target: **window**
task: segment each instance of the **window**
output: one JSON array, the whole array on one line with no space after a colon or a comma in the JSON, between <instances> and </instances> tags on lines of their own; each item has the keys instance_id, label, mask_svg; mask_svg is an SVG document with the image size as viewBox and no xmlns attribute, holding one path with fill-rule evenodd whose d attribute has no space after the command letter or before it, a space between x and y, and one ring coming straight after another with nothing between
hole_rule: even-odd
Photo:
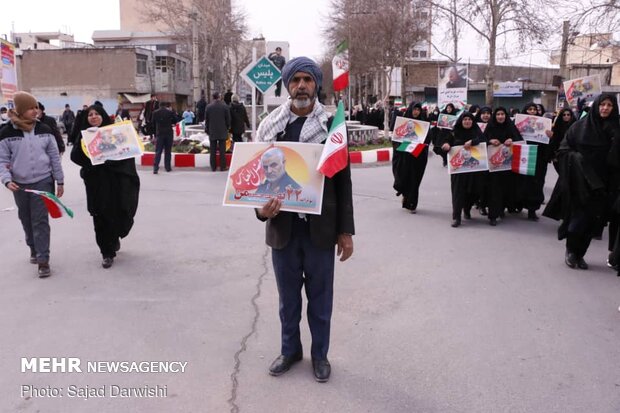
<instances>
[{"instance_id":1,"label":"window","mask_svg":"<svg viewBox=\"0 0 620 413\"><path fill-rule=\"evenodd\" d=\"M163 74L167 72L167 57L165 56L156 56L155 64L155 68L156 70L160 70Z\"/></svg>"},{"instance_id":2,"label":"window","mask_svg":"<svg viewBox=\"0 0 620 413\"><path fill-rule=\"evenodd\" d=\"M411 55L413 58L417 58L420 57L419 54L420 53L416 50L412 50Z\"/></svg>"},{"instance_id":3,"label":"window","mask_svg":"<svg viewBox=\"0 0 620 413\"><path fill-rule=\"evenodd\" d=\"M146 55L136 54L136 73L139 75L146 75L147 73L147 63L148 59Z\"/></svg>"},{"instance_id":4,"label":"window","mask_svg":"<svg viewBox=\"0 0 620 413\"><path fill-rule=\"evenodd\" d=\"M420 50L419 55L422 58L426 58L427 56L427 52L425 51L421 51Z\"/></svg>"}]
</instances>

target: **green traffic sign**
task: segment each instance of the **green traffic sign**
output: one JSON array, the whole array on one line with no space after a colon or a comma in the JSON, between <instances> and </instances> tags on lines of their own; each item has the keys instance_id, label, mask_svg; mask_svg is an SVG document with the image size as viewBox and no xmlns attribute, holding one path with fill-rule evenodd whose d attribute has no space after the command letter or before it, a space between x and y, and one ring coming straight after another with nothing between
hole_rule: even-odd
<instances>
[{"instance_id":1,"label":"green traffic sign","mask_svg":"<svg viewBox=\"0 0 620 413\"><path fill-rule=\"evenodd\" d=\"M281 73L279 70L267 57L263 56L255 62L250 64L244 69L243 74L245 79L250 85L254 86L264 93L274 85L281 77Z\"/></svg>"}]
</instances>

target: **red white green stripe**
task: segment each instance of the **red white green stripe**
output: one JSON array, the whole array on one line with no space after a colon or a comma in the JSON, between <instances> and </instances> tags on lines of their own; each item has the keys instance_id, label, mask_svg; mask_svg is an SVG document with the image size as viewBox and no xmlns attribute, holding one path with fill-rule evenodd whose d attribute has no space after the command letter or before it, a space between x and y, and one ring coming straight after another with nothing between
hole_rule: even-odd
<instances>
[{"instance_id":1,"label":"red white green stripe","mask_svg":"<svg viewBox=\"0 0 620 413\"><path fill-rule=\"evenodd\" d=\"M348 163L348 144L343 102L340 101L335 115L317 167L317 171L330 178L338 172L346 167Z\"/></svg>"},{"instance_id":2,"label":"red white green stripe","mask_svg":"<svg viewBox=\"0 0 620 413\"><path fill-rule=\"evenodd\" d=\"M512 171L522 175L534 176L535 174L538 147L535 145L515 144L513 147Z\"/></svg>"},{"instance_id":3,"label":"red white green stripe","mask_svg":"<svg viewBox=\"0 0 620 413\"><path fill-rule=\"evenodd\" d=\"M333 80L333 88L336 92L340 91L344 89L348 86L349 82L349 65L348 46L346 41L341 42L337 47L336 54L332 60Z\"/></svg>"},{"instance_id":4,"label":"red white green stripe","mask_svg":"<svg viewBox=\"0 0 620 413\"><path fill-rule=\"evenodd\" d=\"M405 141L400 144L396 149L398 151L406 152L411 153L414 157L418 157L422 152L427 144L419 143L417 143Z\"/></svg>"},{"instance_id":5,"label":"red white green stripe","mask_svg":"<svg viewBox=\"0 0 620 413\"><path fill-rule=\"evenodd\" d=\"M174 131L174 138L181 138L185 137L185 122L186 121L182 120L181 121L175 124Z\"/></svg>"},{"instance_id":6,"label":"red white green stripe","mask_svg":"<svg viewBox=\"0 0 620 413\"><path fill-rule=\"evenodd\" d=\"M58 218L64 216L68 216L73 218L74 214L72 210L65 206L54 194L44 191L34 190L30 189L26 189L23 191L32 193L39 196L43 201L48 211L49 215L53 218Z\"/></svg>"}]
</instances>

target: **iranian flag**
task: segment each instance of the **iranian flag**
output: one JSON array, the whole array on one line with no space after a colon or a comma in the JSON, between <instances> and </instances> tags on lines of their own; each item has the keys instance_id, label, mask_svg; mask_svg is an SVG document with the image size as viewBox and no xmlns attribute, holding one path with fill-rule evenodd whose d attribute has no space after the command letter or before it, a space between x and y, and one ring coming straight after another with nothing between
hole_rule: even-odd
<instances>
[{"instance_id":1,"label":"iranian flag","mask_svg":"<svg viewBox=\"0 0 620 413\"><path fill-rule=\"evenodd\" d=\"M333 79L333 88L335 92L341 91L347 87L349 83L349 61L347 41L343 41L343 42L339 44L337 48L336 53L332 61Z\"/></svg>"},{"instance_id":2,"label":"iranian flag","mask_svg":"<svg viewBox=\"0 0 620 413\"><path fill-rule=\"evenodd\" d=\"M185 122L186 121L182 120L174 125L174 138L176 139L185 137Z\"/></svg>"},{"instance_id":3,"label":"iranian flag","mask_svg":"<svg viewBox=\"0 0 620 413\"><path fill-rule=\"evenodd\" d=\"M340 101L334 118L317 167L317 171L330 178L338 172L346 167L348 163L348 145L343 102Z\"/></svg>"},{"instance_id":4,"label":"iranian flag","mask_svg":"<svg viewBox=\"0 0 620 413\"><path fill-rule=\"evenodd\" d=\"M408 142L406 141L407 142L402 142L398 148L395 149L398 151L411 153L414 157L418 157L422 152L427 145L423 143Z\"/></svg>"},{"instance_id":5,"label":"iranian flag","mask_svg":"<svg viewBox=\"0 0 620 413\"><path fill-rule=\"evenodd\" d=\"M58 218L64 216L68 216L73 218L74 214L72 210L65 206L54 194L44 191L34 190L30 189L26 189L23 191L32 193L39 196L43 201L48 211L49 215L53 218Z\"/></svg>"},{"instance_id":6,"label":"iranian flag","mask_svg":"<svg viewBox=\"0 0 620 413\"><path fill-rule=\"evenodd\" d=\"M512 171L519 174L524 175L534 176L535 172L538 148L536 145L517 144L513 145Z\"/></svg>"}]
</instances>

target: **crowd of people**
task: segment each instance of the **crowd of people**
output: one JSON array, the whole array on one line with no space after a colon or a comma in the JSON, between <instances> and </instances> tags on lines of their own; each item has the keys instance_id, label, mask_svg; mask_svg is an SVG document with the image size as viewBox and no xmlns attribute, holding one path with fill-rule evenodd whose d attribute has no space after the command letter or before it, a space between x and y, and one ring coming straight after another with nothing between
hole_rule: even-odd
<instances>
[{"instance_id":1,"label":"crowd of people","mask_svg":"<svg viewBox=\"0 0 620 413\"><path fill-rule=\"evenodd\" d=\"M396 195L402 197L402 207L413 213L417 212L420 185L428 162L428 148L431 144L434 152L441 156L443 165L447 166L446 154L455 146L462 146L468 150L482 143L508 150L515 143L524 141L511 116L521 113L536 116L549 116L552 120L552 129L544 132L549 139L548 143L527 141L528 145L537 145L537 155L533 175L520 175L509 170L492 172L480 171L451 175L452 211L452 227L460 227L463 219L470 220L472 208L477 208L480 214L487 217L490 225L495 226L509 214L518 214L526 210L528 220L539 221L539 210L545 202L544 188L548 164L552 164L559 176L552 194L543 212L543 216L562 221L558 231L558 239L566 241L565 264L571 268L587 269L588 265L584 258L592 238L600 238L606 226L609 231L609 254L607 265L618 272L620 260L619 224L620 220L620 119L618 113L618 102L612 94L602 94L588 107L578 113L566 108L549 115L541 104L528 103L522 110L472 106L458 112L453 104L447 104L442 110L434 109L431 113L419 103L411 103L405 111L395 110L391 125L397 116L431 122L432 126L424 142L428 146L417 156L394 150L392 165ZM436 127L437 116L444 114L459 114L453 129ZM394 149L399 145L394 141Z\"/></svg>"}]
</instances>

